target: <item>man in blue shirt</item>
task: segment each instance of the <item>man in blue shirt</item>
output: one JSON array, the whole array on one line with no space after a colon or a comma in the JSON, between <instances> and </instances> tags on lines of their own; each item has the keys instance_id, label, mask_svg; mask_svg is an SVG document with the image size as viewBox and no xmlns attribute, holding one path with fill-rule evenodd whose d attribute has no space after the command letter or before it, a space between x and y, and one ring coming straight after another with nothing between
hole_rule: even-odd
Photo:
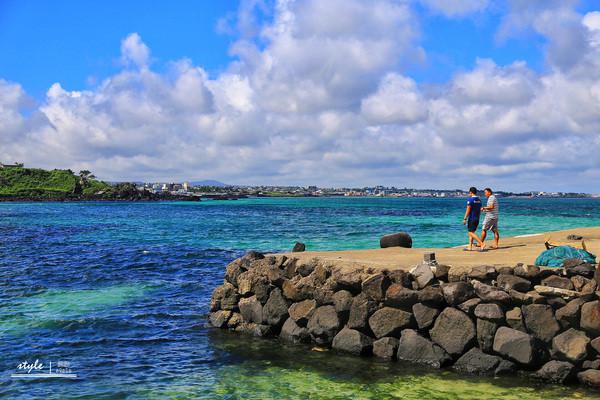
<instances>
[{"instance_id":1,"label":"man in blue shirt","mask_svg":"<svg viewBox=\"0 0 600 400\"><path fill-rule=\"evenodd\" d=\"M468 252L473 250L473 241L476 241L482 252L486 246L476 234L479 223L482 204L481 200L477 195L477 190L474 186L469 189L469 198L467 201L467 206L463 221L463 225L467 225L469 240Z\"/></svg>"}]
</instances>

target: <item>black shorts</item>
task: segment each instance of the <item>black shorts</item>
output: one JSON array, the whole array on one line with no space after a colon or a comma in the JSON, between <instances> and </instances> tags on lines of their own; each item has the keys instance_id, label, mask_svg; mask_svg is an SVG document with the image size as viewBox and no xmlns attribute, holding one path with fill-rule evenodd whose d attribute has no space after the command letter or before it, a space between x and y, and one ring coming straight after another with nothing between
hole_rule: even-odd
<instances>
[{"instance_id":1,"label":"black shorts","mask_svg":"<svg viewBox=\"0 0 600 400\"><path fill-rule=\"evenodd\" d=\"M479 220L469 220L467 224L468 233L469 232L476 232L479 224Z\"/></svg>"}]
</instances>

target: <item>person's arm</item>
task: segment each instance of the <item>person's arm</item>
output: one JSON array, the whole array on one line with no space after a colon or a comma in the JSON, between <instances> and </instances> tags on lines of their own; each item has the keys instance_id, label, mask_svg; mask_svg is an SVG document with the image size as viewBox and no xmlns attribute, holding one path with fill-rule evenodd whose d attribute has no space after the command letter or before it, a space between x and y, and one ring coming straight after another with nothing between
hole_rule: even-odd
<instances>
[{"instance_id":1,"label":"person's arm","mask_svg":"<svg viewBox=\"0 0 600 400\"><path fill-rule=\"evenodd\" d=\"M487 206L482 208L486 211L492 211L494 209L495 201L492 201L490 205L485 205Z\"/></svg>"},{"instance_id":2,"label":"person's arm","mask_svg":"<svg viewBox=\"0 0 600 400\"><path fill-rule=\"evenodd\" d=\"M471 207L471 205L468 205L466 209L465 216L464 214L463 224L466 224L467 219L470 213Z\"/></svg>"}]
</instances>

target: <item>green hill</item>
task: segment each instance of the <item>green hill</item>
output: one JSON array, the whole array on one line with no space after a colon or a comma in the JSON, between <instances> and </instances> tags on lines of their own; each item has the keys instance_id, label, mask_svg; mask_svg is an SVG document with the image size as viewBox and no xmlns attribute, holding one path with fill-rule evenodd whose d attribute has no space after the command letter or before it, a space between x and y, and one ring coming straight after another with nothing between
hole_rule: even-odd
<instances>
[{"instance_id":1,"label":"green hill","mask_svg":"<svg viewBox=\"0 0 600 400\"><path fill-rule=\"evenodd\" d=\"M75 174L70 170L46 170L34 168L14 167L5 167L0 169L0 197L9 198L25 198L58 199L79 198L92 197L99 192L106 191L110 191L111 186L104 182L96 180L88 171L82 171L79 176Z\"/></svg>"}]
</instances>

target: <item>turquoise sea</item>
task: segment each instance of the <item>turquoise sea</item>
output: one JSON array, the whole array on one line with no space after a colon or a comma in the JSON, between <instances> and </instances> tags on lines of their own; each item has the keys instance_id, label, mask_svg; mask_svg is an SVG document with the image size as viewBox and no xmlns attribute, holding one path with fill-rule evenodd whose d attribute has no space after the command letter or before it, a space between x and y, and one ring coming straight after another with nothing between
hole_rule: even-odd
<instances>
[{"instance_id":1,"label":"turquoise sea","mask_svg":"<svg viewBox=\"0 0 600 400\"><path fill-rule=\"evenodd\" d=\"M298 239L311 250L377 248L380 235L401 230L411 233L416 247L453 246L465 243L466 234L461 222L465 199L369 198L265 198L228 201L141 203L110 202L84 203L0 203L0 398L15 399L307 399L565 399L600 399L600 394L578 386L543 385L523 378L499 379L465 377L449 371L435 371L398 363L388 363L311 351L309 346L282 346L275 340L253 339L204 327L211 291L222 282L225 265L249 249L264 251L288 251ZM501 199L501 233L508 236L600 224L600 199L505 199ZM37 361L47 368L50 362L71 370L78 378L19 379L11 377L20 363Z\"/></svg>"}]
</instances>

